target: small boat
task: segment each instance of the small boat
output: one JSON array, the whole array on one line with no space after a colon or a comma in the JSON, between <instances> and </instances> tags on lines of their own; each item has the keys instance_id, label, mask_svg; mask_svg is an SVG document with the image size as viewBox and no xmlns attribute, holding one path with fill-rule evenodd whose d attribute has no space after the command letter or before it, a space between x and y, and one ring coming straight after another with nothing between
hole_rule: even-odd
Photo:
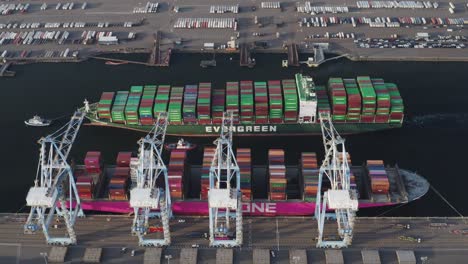
<instances>
[{"instance_id":1,"label":"small boat","mask_svg":"<svg viewBox=\"0 0 468 264\"><path fill-rule=\"evenodd\" d=\"M165 149L168 150L180 149L189 150L193 150L198 145L190 143L181 138L177 143L171 143L165 144Z\"/></svg>"},{"instance_id":2,"label":"small boat","mask_svg":"<svg viewBox=\"0 0 468 264\"><path fill-rule=\"evenodd\" d=\"M32 118L26 121L24 121L25 124L29 126L38 126L36 127L49 126L51 124L51 120L44 119L39 116L36 115Z\"/></svg>"},{"instance_id":3,"label":"small boat","mask_svg":"<svg viewBox=\"0 0 468 264\"><path fill-rule=\"evenodd\" d=\"M112 61L107 61L106 60L105 65L111 65L115 66L120 65L128 64L128 62L123 62L125 61L120 62Z\"/></svg>"}]
</instances>

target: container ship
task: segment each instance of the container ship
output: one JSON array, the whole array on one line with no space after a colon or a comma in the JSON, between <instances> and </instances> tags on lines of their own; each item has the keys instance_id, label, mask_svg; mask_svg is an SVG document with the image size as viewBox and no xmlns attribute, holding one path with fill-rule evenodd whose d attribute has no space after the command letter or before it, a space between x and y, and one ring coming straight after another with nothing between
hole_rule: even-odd
<instances>
[{"instance_id":1,"label":"container ship","mask_svg":"<svg viewBox=\"0 0 468 264\"><path fill-rule=\"evenodd\" d=\"M316 193L328 189L326 180L322 190L318 190L319 169L317 155L313 152L302 153L297 164L292 166L285 164L285 153L283 149L268 149L268 162L264 165L254 165L254 160L250 148L239 148L235 151L240 171L240 182L243 204L243 214L251 216L306 216L314 214ZM86 154L83 165L74 165L74 172L83 210L119 213L128 213L133 212L128 199L129 191L136 183L136 172L138 165L138 158L132 157L132 152L120 152L117 157L116 165L104 166L102 162L101 153L96 151L91 151ZM411 202L423 196L429 190L429 184L425 179L416 174L394 166L385 166L382 160L368 160L363 166L351 166L351 188L357 193L360 208L378 207ZM185 149L175 149L171 151L167 168L173 213L177 215L208 215L208 205L209 171L216 148L208 146L204 148L202 164L189 164L190 151ZM159 187L164 187L164 180L160 179L157 183ZM351 158L348 153L347 158L350 165Z\"/></svg>"},{"instance_id":2,"label":"container ship","mask_svg":"<svg viewBox=\"0 0 468 264\"><path fill-rule=\"evenodd\" d=\"M353 79L347 78L329 78L327 85L316 85L311 77L300 74L296 74L294 79L262 81L253 81L227 82L225 88L212 87L211 83L207 82L182 86L158 85L132 86L129 91L103 92L99 102L87 105L87 118L91 121L91 125L107 126L144 131L150 131L159 112L168 112L169 122L166 134L180 136L218 136L224 110L235 111L233 132L237 135L321 135L318 112L329 112L335 127L342 134L360 133L401 127L404 115L404 105L397 86L392 83L386 83L382 78L372 78L364 76Z\"/></svg>"}]
</instances>

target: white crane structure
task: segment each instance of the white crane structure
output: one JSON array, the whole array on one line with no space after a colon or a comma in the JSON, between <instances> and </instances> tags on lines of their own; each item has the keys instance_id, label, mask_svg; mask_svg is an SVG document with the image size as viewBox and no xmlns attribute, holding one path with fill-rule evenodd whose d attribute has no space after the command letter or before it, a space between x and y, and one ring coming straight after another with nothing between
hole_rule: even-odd
<instances>
[{"instance_id":1,"label":"white crane structure","mask_svg":"<svg viewBox=\"0 0 468 264\"><path fill-rule=\"evenodd\" d=\"M73 175L71 167L67 161L67 159L85 115L82 111L76 111L67 124L52 134L42 138L37 142L41 145L40 149L39 162L34 186L30 188L26 198L27 205L31 207L30 213L24 226L24 234L34 234L37 230L42 229L48 244L65 245L63 246L76 244L76 235L74 230L74 226L77 216L84 216ZM49 227L54 216L59 216L63 217L66 227L66 233L64 237L52 237L49 231ZM68 209L66 200L67 190L69 195L68 200Z\"/></svg>"},{"instance_id":2,"label":"white crane structure","mask_svg":"<svg viewBox=\"0 0 468 264\"><path fill-rule=\"evenodd\" d=\"M168 120L166 111L159 114L155 124L151 131L143 138L139 140L139 146L137 180L136 186L130 191L130 205L134 210L134 218L132 228L132 233L138 236L140 246L152 246L159 247L171 245L171 236L169 228L169 220L172 215L171 200L168 179L167 169L162 159L162 153ZM161 239L144 237L148 234L150 226L150 218L154 218L154 216L159 216L161 220L163 232L163 238ZM159 176L164 178L164 187L158 185ZM159 214L151 213L151 210L156 210L159 209Z\"/></svg>"},{"instance_id":3,"label":"white crane structure","mask_svg":"<svg viewBox=\"0 0 468 264\"><path fill-rule=\"evenodd\" d=\"M344 141L338 133L332 123L329 113L319 113L323 142L325 149L325 158L320 168L318 188L316 203L315 214L318 224L318 234L317 247L323 248L324 247L341 248L349 246L352 241L355 217L355 213L358 209L358 202L356 192L350 189L350 168L347 159ZM342 240L334 241L326 241L323 237L326 213L327 208L334 213L327 215L337 220L338 228L338 233ZM321 193L322 183L324 176L328 178L332 187L323 193L323 197Z\"/></svg>"},{"instance_id":4,"label":"white crane structure","mask_svg":"<svg viewBox=\"0 0 468 264\"><path fill-rule=\"evenodd\" d=\"M210 235L209 233L210 246L219 247L234 247L241 246L243 241L242 220L242 209L240 183L240 170L235 156L232 149L233 113L231 110L223 114L222 125L220 129L220 137L213 143L217 146L215 152L210 169L209 178L209 190L208 194L209 208L209 215ZM231 227L231 219L235 219L235 233L230 231ZM232 189L231 180L235 177L236 181L236 186Z\"/></svg>"}]
</instances>

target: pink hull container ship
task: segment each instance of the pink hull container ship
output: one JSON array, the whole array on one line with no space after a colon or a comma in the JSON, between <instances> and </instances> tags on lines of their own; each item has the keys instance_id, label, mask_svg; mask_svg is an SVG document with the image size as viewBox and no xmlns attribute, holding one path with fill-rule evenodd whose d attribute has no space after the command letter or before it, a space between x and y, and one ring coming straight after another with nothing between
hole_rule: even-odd
<instances>
[{"instance_id":1,"label":"pink hull container ship","mask_svg":"<svg viewBox=\"0 0 468 264\"><path fill-rule=\"evenodd\" d=\"M280 155L285 155L283 150L275 149L266 150L265 154L274 152L276 154L268 156L268 161L264 166L252 165L253 161L248 148L239 148L236 153L243 153L237 157L241 173L240 179L241 190L243 194L243 214L247 216L306 216L313 215L315 211L315 199L318 189L319 167L315 152L302 153L297 165L292 166L284 164L284 158ZM84 165L74 165L74 172L83 210L124 214L133 212L128 200L129 191L136 182L136 169L138 165L138 159L125 152L119 154L115 165L103 165L100 152L90 151L84 159ZM382 160L367 160L363 166L351 166L351 188L356 191L359 198L359 208L379 207L407 203L418 199L426 194L429 188L428 182L422 177L407 170L401 169L397 166L386 166ZM181 150L173 151L167 165L172 202L172 210L175 215L208 215L208 203L206 199L208 174L210 163L204 160L203 164L188 164L189 150L184 150L186 155L181 155ZM206 147L205 156L209 157L212 151L212 147ZM325 191L328 185L325 178L323 186L321 191ZM159 186L165 182L160 178ZM283 180L278 180L278 172ZM351 164L350 154L347 161ZM170 164L171 160L178 164Z\"/></svg>"}]
</instances>

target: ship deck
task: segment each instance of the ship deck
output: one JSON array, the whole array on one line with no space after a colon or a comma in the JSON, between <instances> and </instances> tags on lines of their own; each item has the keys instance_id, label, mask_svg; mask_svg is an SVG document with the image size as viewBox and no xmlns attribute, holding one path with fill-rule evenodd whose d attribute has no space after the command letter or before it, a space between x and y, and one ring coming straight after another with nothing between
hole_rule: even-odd
<instances>
[{"instance_id":1,"label":"ship deck","mask_svg":"<svg viewBox=\"0 0 468 264\"><path fill-rule=\"evenodd\" d=\"M396 250L412 250L419 262L420 257L427 256L431 263L464 263L468 255L468 235L456 234L451 230L468 230L467 221L462 218L432 218L428 217L394 218L356 218L353 244L349 248L333 252L342 252L345 263L362 263L361 250L378 250L382 263L398 263ZM327 263L326 257L327 251L315 248L315 238L317 234L317 224L313 217L263 218L254 218L244 217L244 246L233 251L234 259L233 263L252 263L252 251L258 249L274 250L275 256L265 263L289 263L290 249L301 249L307 252L308 263ZM143 263L145 248L137 247L137 238L130 234L132 218L127 216L109 215L90 215L85 218L78 219L75 228L77 233L78 245L69 247L65 260L74 263L81 263L86 248L96 247L104 249L101 263ZM2 263L43 263L41 252L48 252L52 248L45 244L43 234L23 235L23 225L28 215L22 214L0 214L0 259ZM163 255L172 255L171 264L183 263L180 258L181 251L195 244L199 245L197 263L216 263L216 249L208 247L208 241L202 238L202 234L208 231L208 218L199 218L186 217L171 219L172 245L162 250L161 262L166 262ZM326 222L325 235L332 235L336 233L336 223ZM398 236L410 236L423 238L421 244L400 240ZM411 224L411 229L398 228L398 224ZM53 235L64 231L60 228L51 230ZM120 253L121 247L128 247L127 254ZM129 251L136 250L136 257L131 257ZM433 223L443 223L435 228ZM184 219L185 223L179 223L178 219Z\"/></svg>"}]
</instances>

